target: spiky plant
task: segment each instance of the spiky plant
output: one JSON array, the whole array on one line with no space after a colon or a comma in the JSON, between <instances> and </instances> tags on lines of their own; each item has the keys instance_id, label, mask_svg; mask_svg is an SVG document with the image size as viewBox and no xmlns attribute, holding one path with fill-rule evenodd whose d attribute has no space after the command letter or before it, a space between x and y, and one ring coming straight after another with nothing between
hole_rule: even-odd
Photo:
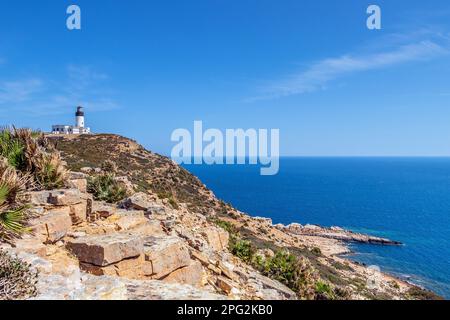
<instances>
[{"instance_id":1,"label":"spiky plant","mask_svg":"<svg viewBox=\"0 0 450 320\"><path fill-rule=\"evenodd\" d=\"M48 154L42 153L36 157L32 159L33 167L33 174L36 182L41 188L46 189L55 189L64 187L65 183L67 179L68 172L63 165L60 157L58 153L52 153Z\"/></svg>"},{"instance_id":2,"label":"spiky plant","mask_svg":"<svg viewBox=\"0 0 450 320\"><path fill-rule=\"evenodd\" d=\"M9 166L6 159L2 158L0 161L0 239L9 239L17 236L28 230L25 225L26 223L26 212L27 206L20 205L17 201L18 195L23 192L30 177L18 174L15 169Z\"/></svg>"},{"instance_id":3,"label":"spiky plant","mask_svg":"<svg viewBox=\"0 0 450 320\"><path fill-rule=\"evenodd\" d=\"M20 170L24 168L25 164L25 156L24 145L20 140L16 139L11 129L9 128L2 128L0 131L0 155L5 158L6 158L8 163L15 168Z\"/></svg>"},{"instance_id":4,"label":"spiky plant","mask_svg":"<svg viewBox=\"0 0 450 320\"><path fill-rule=\"evenodd\" d=\"M0 129L0 155L6 158L9 164L24 174L27 174L34 178L29 180L34 182L33 186L39 189L48 189L61 188L66 184L67 178L67 172L59 155L41 132L35 131L28 129L13 128L6 128Z\"/></svg>"},{"instance_id":5,"label":"spiky plant","mask_svg":"<svg viewBox=\"0 0 450 320\"><path fill-rule=\"evenodd\" d=\"M115 203L123 199L127 196L127 192L120 184L116 179L114 174L105 173L100 175L91 177L88 180L88 191L94 195L95 200L104 201L111 203Z\"/></svg>"}]
</instances>

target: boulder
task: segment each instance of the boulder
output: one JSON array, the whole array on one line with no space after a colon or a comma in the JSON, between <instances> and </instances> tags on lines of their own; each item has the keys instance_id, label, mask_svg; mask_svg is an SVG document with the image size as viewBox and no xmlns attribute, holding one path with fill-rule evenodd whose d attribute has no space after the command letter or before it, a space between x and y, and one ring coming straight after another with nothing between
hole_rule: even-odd
<instances>
[{"instance_id":1,"label":"boulder","mask_svg":"<svg viewBox=\"0 0 450 320\"><path fill-rule=\"evenodd\" d=\"M30 221L32 232L46 243L55 243L64 237L71 227L72 223L71 217L65 211L61 212L55 211Z\"/></svg>"},{"instance_id":2,"label":"boulder","mask_svg":"<svg viewBox=\"0 0 450 320\"><path fill-rule=\"evenodd\" d=\"M202 283L203 273L202 264L198 261L193 261L187 266L176 270L163 279L163 281L171 283L189 284L193 286L200 287Z\"/></svg>"},{"instance_id":3,"label":"boulder","mask_svg":"<svg viewBox=\"0 0 450 320\"><path fill-rule=\"evenodd\" d=\"M117 231L125 231L133 229L143 225L147 223L149 221L148 220L144 215L142 211L138 211L136 212L140 214L135 214L131 212L129 213L131 214L123 214L117 215L117 219L116 219L114 223Z\"/></svg>"},{"instance_id":4,"label":"boulder","mask_svg":"<svg viewBox=\"0 0 450 320\"><path fill-rule=\"evenodd\" d=\"M167 236L163 237L147 237L144 247L145 259L147 266L146 276L150 276L154 279L160 279L168 275L177 269L188 266L191 261L188 249L183 240L175 236ZM151 274L149 269L151 263Z\"/></svg>"},{"instance_id":5,"label":"boulder","mask_svg":"<svg viewBox=\"0 0 450 320\"><path fill-rule=\"evenodd\" d=\"M81 238L70 240L67 245L68 249L82 262L92 264L98 266L107 266L125 259L137 257L143 253L143 239L141 236L130 233L112 233L114 234L100 235L92 235Z\"/></svg>"},{"instance_id":6,"label":"boulder","mask_svg":"<svg viewBox=\"0 0 450 320\"><path fill-rule=\"evenodd\" d=\"M93 222L99 219L105 219L115 214L117 210L116 207L113 206L104 202L96 201L92 201L92 206L91 213L89 217L89 221Z\"/></svg>"},{"instance_id":7,"label":"boulder","mask_svg":"<svg viewBox=\"0 0 450 320\"><path fill-rule=\"evenodd\" d=\"M48 203L57 206L65 206L77 204L83 201L83 196L79 189L62 189L60 190L53 190L49 192L48 201Z\"/></svg>"},{"instance_id":8,"label":"boulder","mask_svg":"<svg viewBox=\"0 0 450 320\"><path fill-rule=\"evenodd\" d=\"M87 221L87 206L88 208L87 200L82 200L82 202L70 206L70 215L72 220L72 224L75 225L79 224L83 222Z\"/></svg>"},{"instance_id":9,"label":"boulder","mask_svg":"<svg viewBox=\"0 0 450 320\"><path fill-rule=\"evenodd\" d=\"M147 193L139 192L126 199L121 203L123 207L128 209L141 210L145 211L154 204L154 203Z\"/></svg>"},{"instance_id":10,"label":"boulder","mask_svg":"<svg viewBox=\"0 0 450 320\"><path fill-rule=\"evenodd\" d=\"M44 206L48 204L48 201L51 191L35 191L31 192L28 192L24 193L23 197L23 201L30 204L30 205L37 206Z\"/></svg>"}]
</instances>

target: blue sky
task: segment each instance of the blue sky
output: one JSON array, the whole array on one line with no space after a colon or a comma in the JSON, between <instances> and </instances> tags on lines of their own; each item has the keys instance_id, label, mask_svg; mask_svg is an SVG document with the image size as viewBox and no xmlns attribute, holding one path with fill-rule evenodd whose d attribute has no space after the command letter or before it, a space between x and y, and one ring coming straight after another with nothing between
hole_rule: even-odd
<instances>
[{"instance_id":1,"label":"blue sky","mask_svg":"<svg viewBox=\"0 0 450 320\"><path fill-rule=\"evenodd\" d=\"M192 128L194 120L203 120L205 128L279 128L281 155L324 156L394 156L450 156L450 5L447 0L420 1L264 0L199 0L193 1L105 0L41 1L1 0L0 8L0 123L48 130L53 123L72 123L76 104L86 107L87 123L96 132L112 132L132 137L157 153L169 154L173 144L169 137L175 128ZM71 4L80 5L82 12L82 31L69 31L66 27L66 8ZM382 10L382 31L366 29L366 10L369 4L378 4Z\"/></svg>"}]
</instances>

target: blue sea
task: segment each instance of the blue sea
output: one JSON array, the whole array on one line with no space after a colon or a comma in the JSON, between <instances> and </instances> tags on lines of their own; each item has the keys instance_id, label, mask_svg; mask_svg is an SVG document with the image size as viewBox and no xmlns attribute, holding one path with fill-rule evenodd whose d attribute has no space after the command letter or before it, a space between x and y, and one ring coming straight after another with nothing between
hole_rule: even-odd
<instances>
[{"instance_id":1,"label":"blue sea","mask_svg":"<svg viewBox=\"0 0 450 320\"><path fill-rule=\"evenodd\" d=\"M409 280L450 299L450 158L282 158L280 162L280 173L275 176L260 176L258 166L242 165L223 166L191 165L185 167L201 179L218 197L253 216L264 216L272 218L275 223L288 224L292 222L316 224L327 226L339 226L356 231L400 241L405 245L399 247L363 245L352 245L354 253L351 259L371 265L378 265L382 270Z\"/></svg>"}]
</instances>

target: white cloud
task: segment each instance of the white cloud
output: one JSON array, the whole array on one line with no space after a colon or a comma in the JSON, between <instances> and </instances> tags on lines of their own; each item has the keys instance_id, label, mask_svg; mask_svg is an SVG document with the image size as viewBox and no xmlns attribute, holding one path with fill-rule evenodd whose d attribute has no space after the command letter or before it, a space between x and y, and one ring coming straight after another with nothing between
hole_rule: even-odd
<instances>
[{"instance_id":1,"label":"white cloud","mask_svg":"<svg viewBox=\"0 0 450 320\"><path fill-rule=\"evenodd\" d=\"M33 95L37 93L43 89L43 84L42 80L34 78L27 79L12 81L0 81L0 104L14 104L27 101L31 99Z\"/></svg>"},{"instance_id":2,"label":"white cloud","mask_svg":"<svg viewBox=\"0 0 450 320\"><path fill-rule=\"evenodd\" d=\"M96 72L91 67L69 65L66 70L65 80L57 82L53 80L33 78L17 80L0 80L0 111L4 115L11 111L18 112L30 116L42 116L54 114L62 114L73 112L73 108L78 105L82 105L89 109L90 112L110 110L118 108L118 106L110 96L112 91L105 89L103 85L108 78L106 74Z\"/></svg>"},{"instance_id":3,"label":"white cloud","mask_svg":"<svg viewBox=\"0 0 450 320\"><path fill-rule=\"evenodd\" d=\"M379 52L360 55L350 54L334 58L329 58L315 63L305 70L294 74L285 79L276 81L263 89L263 95L248 100L251 101L274 98L307 93L323 89L332 81L350 74L385 68L391 66L414 61L427 60L445 54L449 52L448 48L433 41L425 40L414 43L398 46L396 48Z\"/></svg>"}]
</instances>

